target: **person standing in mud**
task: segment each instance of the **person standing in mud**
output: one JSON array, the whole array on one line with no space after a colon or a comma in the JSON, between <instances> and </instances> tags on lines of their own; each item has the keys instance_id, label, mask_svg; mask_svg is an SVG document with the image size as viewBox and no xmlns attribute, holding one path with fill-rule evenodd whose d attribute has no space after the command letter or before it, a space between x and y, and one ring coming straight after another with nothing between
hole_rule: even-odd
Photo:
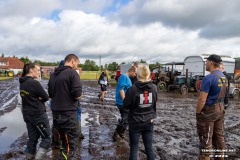
<instances>
[{"instance_id":1,"label":"person standing in mud","mask_svg":"<svg viewBox=\"0 0 240 160\"><path fill-rule=\"evenodd\" d=\"M206 70L210 72L210 74L203 78L201 85L199 98L198 99L196 110L197 130L199 136L200 144L200 160L210 160L211 155L211 151L213 147L213 143L215 145L215 149L219 150L219 152L215 152L215 155L218 155L219 159L223 159L224 155L225 144L224 139L223 133L224 111L224 99L226 92L226 79L224 75L220 69L220 64L222 60L220 56L213 54L215 55L211 55L207 58L206 65Z\"/></svg>"},{"instance_id":2,"label":"person standing in mud","mask_svg":"<svg viewBox=\"0 0 240 160\"><path fill-rule=\"evenodd\" d=\"M61 141L59 135L58 137L59 133L57 131L55 125L56 127L55 121L53 121L52 130L52 146L56 149L60 149L61 145ZM84 139L84 135L82 134L81 123L81 109L80 100L78 100L78 105L77 112L78 116L79 130L79 139L82 139L80 140ZM59 68L60 67L64 66L65 62L64 60L61 60L59 64ZM51 102L50 103L51 105Z\"/></svg>"},{"instance_id":3,"label":"person standing in mud","mask_svg":"<svg viewBox=\"0 0 240 160\"><path fill-rule=\"evenodd\" d=\"M107 85L109 84L108 81L108 72L105 68L104 72L102 72L98 80L98 83L101 89L101 92L98 96L101 101L105 100L104 99L104 97L107 92Z\"/></svg>"},{"instance_id":4,"label":"person standing in mud","mask_svg":"<svg viewBox=\"0 0 240 160\"><path fill-rule=\"evenodd\" d=\"M124 74L123 74L119 77L116 89L116 106L118 107L121 117L122 118L118 120L118 123L113 136L113 140L115 141L119 138L117 137L124 138L125 133L128 121L127 120L128 111L127 110L123 108L123 101L125 97L125 94L127 91L132 85L131 81L129 77L132 77L136 75L136 67L132 66L127 70L129 71Z\"/></svg>"},{"instance_id":5,"label":"person standing in mud","mask_svg":"<svg viewBox=\"0 0 240 160\"><path fill-rule=\"evenodd\" d=\"M224 100L224 109L226 110L227 109L229 105L228 100L229 102L229 90L231 78L227 73L225 70L224 65L222 62L220 65L220 69L225 76L227 81L227 89L226 94Z\"/></svg>"},{"instance_id":6,"label":"person standing in mud","mask_svg":"<svg viewBox=\"0 0 240 160\"><path fill-rule=\"evenodd\" d=\"M136 83L138 80L137 76L135 75L136 76L132 76L130 77L132 84L132 85ZM137 61L135 62L134 62L133 66L137 68L135 69L137 69L140 63Z\"/></svg>"},{"instance_id":7,"label":"person standing in mud","mask_svg":"<svg viewBox=\"0 0 240 160\"><path fill-rule=\"evenodd\" d=\"M48 117L46 113L46 107L44 102L48 101L48 96L47 94L39 82L34 78L38 79L40 75L40 66L33 63L29 63L24 65L22 76L19 78L20 86L20 95L22 99L22 110L23 118L26 124L28 132L28 136L29 138L27 142L26 157L27 160L36 159L36 160L43 159L46 153L51 145L50 131L50 127ZM38 151L36 153L36 148L38 141L41 136L41 141L39 145Z\"/></svg>"},{"instance_id":8,"label":"person standing in mud","mask_svg":"<svg viewBox=\"0 0 240 160\"><path fill-rule=\"evenodd\" d=\"M51 98L51 107L53 115L53 119L55 126L56 124L56 129L59 134L62 143L62 147L60 150L59 159L66 159L70 160L74 158L74 156L77 146L79 135L79 129L77 109L78 109L78 100L81 99L82 91L82 84L79 75L75 70L78 66L79 62L79 58L73 54L69 54L64 58L65 64L57 68L56 69L50 78L48 85L49 98Z\"/></svg>"},{"instance_id":9,"label":"person standing in mud","mask_svg":"<svg viewBox=\"0 0 240 160\"><path fill-rule=\"evenodd\" d=\"M128 117L129 130L130 150L129 160L137 160L137 155L139 139L142 134L143 141L147 157L148 160L154 160L154 153L152 144L153 136L153 119L156 118L156 113L157 91L157 87L149 80L150 72L149 67L145 65L140 65L137 72L138 81L134 85L130 87L126 93L125 98L123 104L124 109L129 110Z\"/></svg>"}]
</instances>

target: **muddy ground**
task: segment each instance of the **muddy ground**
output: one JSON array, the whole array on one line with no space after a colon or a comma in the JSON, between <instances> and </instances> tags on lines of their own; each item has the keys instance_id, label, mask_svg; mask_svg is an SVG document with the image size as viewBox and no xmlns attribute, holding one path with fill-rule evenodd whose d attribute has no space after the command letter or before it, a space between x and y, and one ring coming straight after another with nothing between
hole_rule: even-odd
<instances>
[{"instance_id":1,"label":"muddy ground","mask_svg":"<svg viewBox=\"0 0 240 160\"><path fill-rule=\"evenodd\" d=\"M196 160L199 153L198 147L199 141L197 136L195 114L195 109L197 97L197 93L190 93L187 95L182 95L177 92L173 93L161 92L158 95L157 110L157 118L155 121L153 145L156 159L171 160ZM91 159L95 160L102 159L115 159L123 160L128 159L129 149L128 138L127 133L125 140L120 140L113 142L112 137L119 114L117 107L115 105L115 86L110 86L109 91L104 102L99 102L97 95L99 91L96 81L83 80L83 91L82 106L83 110L82 117L82 127L85 138L83 141L79 142L77 155L78 159ZM21 99L19 95L19 89L18 78L10 80L0 81L0 159L24 159L24 151L26 147L27 136L26 127L21 114ZM239 99L230 99L230 107L226 110L225 119L225 131L226 147L229 151L226 159L240 159L240 103ZM139 159L144 160L146 158L143 145L141 140L139 151ZM57 150L50 150L47 154L47 159L56 159ZM48 114L51 124L52 120L51 112L49 109L49 102L47 102ZM41 83L46 90L47 88L47 80L41 80Z\"/></svg>"}]
</instances>

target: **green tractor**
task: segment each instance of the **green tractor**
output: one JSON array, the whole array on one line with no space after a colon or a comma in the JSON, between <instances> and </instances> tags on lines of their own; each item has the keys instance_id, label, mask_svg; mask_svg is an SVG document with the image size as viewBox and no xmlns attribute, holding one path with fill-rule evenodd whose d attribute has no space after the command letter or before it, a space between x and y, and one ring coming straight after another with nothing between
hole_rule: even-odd
<instances>
[{"instance_id":1,"label":"green tractor","mask_svg":"<svg viewBox=\"0 0 240 160\"><path fill-rule=\"evenodd\" d=\"M5 77L13 77L14 75L14 71L10 69L5 70L1 69L0 70L0 76Z\"/></svg>"}]
</instances>

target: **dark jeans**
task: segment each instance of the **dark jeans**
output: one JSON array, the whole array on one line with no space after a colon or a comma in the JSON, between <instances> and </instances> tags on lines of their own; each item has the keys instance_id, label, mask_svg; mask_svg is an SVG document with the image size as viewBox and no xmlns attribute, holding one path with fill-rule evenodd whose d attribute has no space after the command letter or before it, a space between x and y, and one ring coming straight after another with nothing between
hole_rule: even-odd
<instances>
[{"instance_id":1,"label":"dark jeans","mask_svg":"<svg viewBox=\"0 0 240 160\"><path fill-rule=\"evenodd\" d=\"M118 107L121 117L121 119L118 119L118 123L116 128L115 131L114 136L118 135L122 138L124 138L125 132L127 127L128 121L128 110L124 109L123 106L119 105L116 106Z\"/></svg>"},{"instance_id":2,"label":"dark jeans","mask_svg":"<svg viewBox=\"0 0 240 160\"><path fill-rule=\"evenodd\" d=\"M79 133L79 129L77 113L76 111L72 111L74 112L66 113L60 113L62 114L57 113L53 113L53 122L60 137L62 143L62 147L60 155L61 158L67 157L68 159L69 160L73 158L75 153L78 141Z\"/></svg>"},{"instance_id":3,"label":"dark jeans","mask_svg":"<svg viewBox=\"0 0 240 160\"><path fill-rule=\"evenodd\" d=\"M120 120L123 125L126 126L127 126L128 122L128 110L124 109L122 105L117 105L118 108L121 116L121 120Z\"/></svg>"},{"instance_id":4,"label":"dark jeans","mask_svg":"<svg viewBox=\"0 0 240 160\"><path fill-rule=\"evenodd\" d=\"M23 114L23 117L27 127L28 132L28 136L29 138L27 142L27 152L31 154L35 154L36 152L36 147L39 139L41 136L41 141L39 147L46 149L47 149L51 146L50 127L48 118L46 113L45 113L41 115L36 115L32 116Z\"/></svg>"},{"instance_id":5,"label":"dark jeans","mask_svg":"<svg viewBox=\"0 0 240 160\"><path fill-rule=\"evenodd\" d=\"M220 152L214 153L218 155L222 155L224 154L221 150L225 149L225 145L223 133L224 113L224 105L222 104L216 104L214 105L203 109L201 113L196 115L197 123L197 131L199 136L200 142L200 154L203 156L207 156L211 155L211 152L207 151L212 149L214 144L216 150L217 148Z\"/></svg>"},{"instance_id":6,"label":"dark jeans","mask_svg":"<svg viewBox=\"0 0 240 160\"><path fill-rule=\"evenodd\" d=\"M137 160L138 145L139 141L140 135L142 135L143 142L145 147L145 149L147 156L147 160L154 160L154 153L152 144L153 136L153 123L149 123L142 126L133 126L129 125L129 130L130 148L130 153L129 160Z\"/></svg>"}]
</instances>

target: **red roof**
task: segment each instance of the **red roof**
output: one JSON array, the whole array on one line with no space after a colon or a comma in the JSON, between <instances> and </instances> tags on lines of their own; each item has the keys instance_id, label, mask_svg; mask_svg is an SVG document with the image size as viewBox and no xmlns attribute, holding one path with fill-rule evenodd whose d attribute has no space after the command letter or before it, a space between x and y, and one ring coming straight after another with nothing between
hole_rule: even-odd
<instances>
[{"instance_id":1,"label":"red roof","mask_svg":"<svg viewBox=\"0 0 240 160\"><path fill-rule=\"evenodd\" d=\"M1 69L6 69L10 68L15 69L23 69L24 63L22 61L15 57L0 57L0 65L1 64L1 62L6 62L6 65L1 65L0 66Z\"/></svg>"}]
</instances>

